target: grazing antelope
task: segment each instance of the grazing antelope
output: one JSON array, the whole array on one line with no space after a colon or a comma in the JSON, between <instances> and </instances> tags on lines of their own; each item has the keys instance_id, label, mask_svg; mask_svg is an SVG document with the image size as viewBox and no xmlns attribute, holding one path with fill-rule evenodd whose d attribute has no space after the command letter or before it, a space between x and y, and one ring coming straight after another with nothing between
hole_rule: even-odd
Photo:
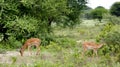
<instances>
[{"instance_id":1,"label":"grazing antelope","mask_svg":"<svg viewBox=\"0 0 120 67\"><path fill-rule=\"evenodd\" d=\"M35 46L37 48L37 52L36 55L38 55L40 50L40 48L41 40L37 38L31 38L27 40L21 48L20 51L21 56L23 56L23 53L25 49L28 49L29 53L30 51L31 46Z\"/></svg>"},{"instance_id":2,"label":"grazing antelope","mask_svg":"<svg viewBox=\"0 0 120 67\"><path fill-rule=\"evenodd\" d=\"M93 52L97 55L95 56L99 56L97 54L97 50L103 46L103 44L98 44L94 42L85 42L81 45L83 46L83 51L84 49L83 53L85 53L85 51L90 49L94 51Z\"/></svg>"}]
</instances>

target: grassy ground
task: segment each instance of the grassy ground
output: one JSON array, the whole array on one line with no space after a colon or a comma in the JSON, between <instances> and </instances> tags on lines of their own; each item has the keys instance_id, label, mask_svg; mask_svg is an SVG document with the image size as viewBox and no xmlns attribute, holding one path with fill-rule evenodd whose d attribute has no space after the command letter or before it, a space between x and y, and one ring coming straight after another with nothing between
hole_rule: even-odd
<instances>
[{"instance_id":1,"label":"grassy ground","mask_svg":"<svg viewBox=\"0 0 120 67\"><path fill-rule=\"evenodd\" d=\"M41 47L41 54L37 56L34 55L35 51L31 52L34 54L30 55L29 56L29 52L25 51L24 55L22 58L20 55L18 52L19 51L7 51L7 53L5 54L0 54L0 67L119 67L120 65L120 63L115 62L114 59L116 58L108 56L103 56L101 55L97 57L96 56L92 57L93 56L86 54L84 57L82 54L82 50L80 46L81 45L77 45L73 48L74 47L64 48L63 47L53 44L52 42L52 44L45 48L46 47Z\"/></svg>"},{"instance_id":2,"label":"grassy ground","mask_svg":"<svg viewBox=\"0 0 120 67\"><path fill-rule=\"evenodd\" d=\"M45 47L41 46L41 51L40 55L36 56L35 54L35 50L32 51L33 54L31 55L30 56L28 51L26 51L25 50L24 55L25 56L21 57L18 50L9 51L5 51L7 52L3 54L2 52L0 55L0 67L120 67L120 63L119 63L114 60L118 58L107 55L99 55L97 58L96 56L92 57L91 53L93 52L89 51L88 52L84 57L82 54L82 48L81 43L76 43L76 41L83 40L95 41L95 39L99 33L103 26L103 23L97 24L96 25L96 21L91 20L87 20L82 23L83 24L78 25L72 29L67 28L63 29L59 28L54 28L54 32L56 36L58 36L57 42L58 41L64 38L62 45L59 45L59 44L55 42L51 42L50 45Z\"/></svg>"}]
</instances>

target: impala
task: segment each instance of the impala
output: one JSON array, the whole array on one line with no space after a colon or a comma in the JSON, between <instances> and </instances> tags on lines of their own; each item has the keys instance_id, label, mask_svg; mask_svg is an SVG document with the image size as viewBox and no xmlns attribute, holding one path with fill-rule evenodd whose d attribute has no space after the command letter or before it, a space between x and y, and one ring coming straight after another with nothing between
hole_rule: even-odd
<instances>
[{"instance_id":1,"label":"impala","mask_svg":"<svg viewBox=\"0 0 120 67\"><path fill-rule=\"evenodd\" d=\"M37 48L37 52L36 55L38 55L40 50L40 48L41 40L37 38L31 38L27 40L21 48L20 51L21 56L23 56L23 51L24 53L25 49L28 49L29 53L30 51L31 46L35 46Z\"/></svg>"},{"instance_id":2,"label":"impala","mask_svg":"<svg viewBox=\"0 0 120 67\"><path fill-rule=\"evenodd\" d=\"M94 42L85 42L81 45L83 45L83 51L84 49L83 53L85 53L85 51L90 49L93 50L93 51L96 55L97 57L97 50L103 46L103 44L98 44Z\"/></svg>"}]
</instances>

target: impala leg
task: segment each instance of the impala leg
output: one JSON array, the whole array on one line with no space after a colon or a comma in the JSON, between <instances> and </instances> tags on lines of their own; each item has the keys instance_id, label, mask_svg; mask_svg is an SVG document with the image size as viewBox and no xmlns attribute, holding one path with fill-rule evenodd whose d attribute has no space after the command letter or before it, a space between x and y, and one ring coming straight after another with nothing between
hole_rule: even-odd
<instances>
[{"instance_id":1,"label":"impala leg","mask_svg":"<svg viewBox=\"0 0 120 67\"><path fill-rule=\"evenodd\" d=\"M96 56L97 56L97 50L95 49L93 50Z\"/></svg>"},{"instance_id":2,"label":"impala leg","mask_svg":"<svg viewBox=\"0 0 120 67\"><path fill-rule=\"evenodd\" d=\"M40 53L40 47L38 46L36 47L37 49L36 55L39 55Z\"/></svg>"},{"instance_id":3,"label":"impala leg","mask_svg":"<svg viewBox=\"0 0 120 67\"><path fill-rule=\"evenodd\" d=\"M85 53L87 50L86 48L83 48L82 56L84 57Z\"/></svg>"},{"instance_id":4,"label":"impala leg","mask_svg":"<svg viewBox=\"0 0 120 67\"><path fill-rule=\"evenodd\" d=\"M94 58L95 52L96 54L95 49L93 49L93 53L92 57Z\"/></svg>"},{"instance_id":5,"label":"impala leg","mask_svg":"<svg viewBox=\"0 0 120 67\"><path fill-rule=\"evenodd\" d=\"M32 55L31 48L31 46L28 46L28 49L29 55Z\"/></svg>"},{"instance_id":6,"label":"impala leg","mask_svg":"<svg viewBox=\"0 0 120 67\"><path fill-rule=\"evenodd\" d=\"M95 53L98 58L97 51L97 49L95 52Z\"/></svg>"}]
</instances>

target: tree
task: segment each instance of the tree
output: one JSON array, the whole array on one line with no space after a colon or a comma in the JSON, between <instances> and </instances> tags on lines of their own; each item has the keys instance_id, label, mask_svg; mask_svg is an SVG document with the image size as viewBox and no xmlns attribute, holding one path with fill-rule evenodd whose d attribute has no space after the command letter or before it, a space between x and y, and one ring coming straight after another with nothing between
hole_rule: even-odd
<instances>
[{"instance_id":1,"label":"tree","mask_svg":"<svg viewBox=\"0 0 120 67\"><path fill-rule=\"evenodd\" d=\"M37 4L41 6L42 6L40 11L38 12L42 13L39 15L41 15L40 19L41 17L42 21L44 21L46 26L45 27L48 34L46 35L48 35L52 32L51 27L52 23L56 23L56 25L68 26L72 26L78 23L77 19L78 20L79 20L80 12L81 14L82 10L84 7L86 3L86 0L58 0L60 1L56 0L47 0L43 1ZM49 39L50 38L46 39L49 40Z\"/></svg>"},{"instance_id":2,"label":"tree","mask_svg":"<svg viewBox=\"0 0 120 67\"><path fill-rule=\"evenodd\" d=\"M9 36L13 36L17 39L27 38L34 37L39 37L41 34L41 38L45 38L45 40L50 40L49 34L50 35L52 31L51 27L52 23L56 23L56 25L68 26L72 26L78 23L77 21L79 18L79 16L82 12L82 8L83 10L85 3L86 5L86 0L54 0L9 0L2 0L2 2L0 4L0 19L3 19L1 20L0 21L0 29L2 32L0 31L0 33L4 34L4 38L7 39L8 39Z\"/></svg>"},{"instance_id":3,"label":"tree","mask_svg":"<svg viewBox=\"0 0 120 67\"><path fill-rule=\"evenodd\" d=\"M0 33L3 34L3 39L4 41L8 39L9 35L7 32L7 31L11 29L7 26L7 23L11 23L10 22L15 20L18 13L18 11L16 7L18 6L18 4L17 6L18 2L14 0L8 1L10 0L3 1L5 0L1 0L0 5ZM18 1L19 1L20 0L18 0Z\"/></svg>"},{"instance_id":4,"label":"tree","mask_svg":"<svg viewBox=\"0 0 120 67\"><path fill-rule=\"evenodd\" d=\"M83 13L82 17L86 19L92 19L91 12L93 9L90 7L86 5L84 9L84 13Z\"/></svg>"},{"instance_id":5,"label":"tree","mask_svg":"<svg viewBox=\"0 0 120 67\"><path fill-rule=\"evenodd\" d=\"M99 6L97 7L93 10L91 12L92 18L97 19L101 22L102 18L103 20L103 15L108 12L107 9L103 8L105 7Z\"/></svg>"},{"instance_id":6,"label":"tree","mask_svg":"<svg viewBox=\"0 0 120 67\"><path fill-rule=\"evenodd\" d=\"M110 11L111 14L116 16L120 16L120 2L116 2L111 6Z\"/></svg>"}]
</instances>

